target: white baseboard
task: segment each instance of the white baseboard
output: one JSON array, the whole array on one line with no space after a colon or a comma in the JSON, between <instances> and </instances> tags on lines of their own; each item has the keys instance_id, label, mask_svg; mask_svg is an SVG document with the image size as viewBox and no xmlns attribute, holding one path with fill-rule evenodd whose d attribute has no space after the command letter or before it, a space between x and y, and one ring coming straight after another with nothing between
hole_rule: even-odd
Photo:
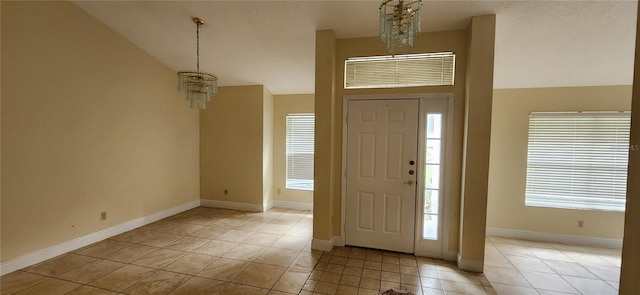
<instances>
[{"instance_id":1,"label":"white baseboard","mask_svg":"<svg viewBox=\"0 0 640 295\"><path fill-rule=\"evenodd\" d=\"M15 271L41 262L103 240L159 220L188 210L200 206L200 200L196 200L175 207L129 221L80 237L43 249L20 256L0 263L0 275L4 275Z\"/></svg>"},{"instance_id":2,"label":"white baseboard","mask_svg":"<svg viewBox=\"0 0 640 295\"><path fill-rule=\"evenodd\" d=\"M333 242L330 240L325 240L313 239L311 245L312 250L316 250L328 252L332 250L333 246Z\"/></svg>"},{"instance_id":3,"label":"white baseboard","mask_svg":"<svg viewBox=\"0 0 640 295\"><path fill-rule=\"evenodd\" d=\"M459 269L467 271L474 272L482 273L484 268L484 260L465 259L461 257L458 253L457 258L457 264Z\"/></svg>"},{"instance_id":4,"label":"white baseboard","mask_svg":"<svg viewBox=\"0 0 640 295\"><path fill-rule=\"evenodd\" d=\"M261 212L265 212L274 207L274 202L272 201L268 202L263 204L263 211Z\"/></svg>"},{"instance_id":5,"label":"white baseboard","mask_svg":"<svg viewBox=\"0 0 640 295\"><path fill-rule=\"evenodd\" d=\"M313 210L313 203L309 203L297 202L288 201L274 200L273 202L273 206L279 208L284 208L300 210Z\"/></svg>"},{"instance_id":6,"label":"white baseboard","mask_svg":"<svg viewBox=\"0 0 640 295\"><path fill-rule=\"evenodd\" d=\"M228 209L245 211L256 212L264 212L266 207L265 204L260 205L258 204L252 204L233 202L221 201L217 200L201 199L201 206Z\"/></svg>"},{"instance_id":7,"label":"white baseboard","mask_svg":"<svg viewBox=\"0 0 640 295\"><path fill-rule=\"evenodd\" d=\"M341 236L334 236L329 240L325 240L313 239L311 245L312 250L316 250L328 252L332 250L334 246L345 246L345 242Z\"/></svg>"},{"instance_id":8,"label":"white baseboard","mask_svg":"<svg viewBox=\"0 0 640 295\"><path fill-rule=\"evenodd\" d=\"M486 232L487 236L492 236L531 240L542 241L578 245L591 246L596 247L618 249L622 249L622 239L617 239L599 238L595 237L581 236L567 235L548 233L519 230L487 227Z\"/></svg>"}]
</instances>

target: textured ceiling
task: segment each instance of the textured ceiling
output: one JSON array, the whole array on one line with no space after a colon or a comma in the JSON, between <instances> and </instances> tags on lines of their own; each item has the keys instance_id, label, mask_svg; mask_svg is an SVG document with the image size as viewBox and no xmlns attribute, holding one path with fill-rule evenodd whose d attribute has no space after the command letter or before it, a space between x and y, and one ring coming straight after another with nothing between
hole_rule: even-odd
<instances>
[{"instance_id":1,"label":"textured ceiling","mask_svg":"<svg viewBox=\"0 0 640 295\"><path fill-rule=\"evenodd\" d=\"M77 5L174 70L190 70L195 68L195 26L189 18L196 15L208 23L201 29L201 70L216 73L222 86L263 84L275 94L314 93L314 79L315 30L334 29L338 38L347 38L377 36L378 26L378 1L141 1L74 1ZM494 84L495 88L556 87L561 86L616 85L632 84L637 1L425 1L423 16L423 31L440 31L466 28L472 15L497 14Z\"/></svg>"}]
</instances>

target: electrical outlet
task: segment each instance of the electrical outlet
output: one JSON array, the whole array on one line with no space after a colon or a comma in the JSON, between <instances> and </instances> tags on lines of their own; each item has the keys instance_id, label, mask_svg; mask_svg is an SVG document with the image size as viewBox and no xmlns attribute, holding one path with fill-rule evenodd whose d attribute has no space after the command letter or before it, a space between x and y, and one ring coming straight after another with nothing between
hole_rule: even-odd
<instances>
[{"instance_id":1,"label":"electrical outlet","mask_svg":"<svg viewBox=\"0 0 640 295\"><path fill-rule=\"evenodd\" d=\"M100 220L103 221L107 219L107 213L108 212L104 211L100 213Z\"/></svg>"},{"instance_id":2,"label":"electrical outlet","mask_svg":"<svg viewBox=\"0 0 640 295\"><path fill-rule=\"evenodd\" d=\"M228 191L226 188L224 191L224 195L228 195Z\"/></svg>"},{"instance_id":3,"label":"electrical outlet","mask_svg":"<svg viewBox=\"0 0 640 295\"><path fill-rule=\"evenodd\" d=\"M578 220L578 226L579 228L583 228L584 226L584 221L582 220Z\"/></svg>"}]
</instances>

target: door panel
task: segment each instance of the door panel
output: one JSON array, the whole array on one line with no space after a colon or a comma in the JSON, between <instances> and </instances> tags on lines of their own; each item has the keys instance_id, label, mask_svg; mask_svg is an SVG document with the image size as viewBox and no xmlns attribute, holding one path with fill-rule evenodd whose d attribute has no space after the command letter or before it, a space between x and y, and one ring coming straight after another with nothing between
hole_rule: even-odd
<instances>
[{"instance_id":1,"label":"door panel","mask_svg":"<svg viewBox=\"0 0 640 295\"><path fill-rule=\"evenodd\" d=\"M363 231L373 231L374 227L374 193L366 192L358 192L357 207L357 214L358 218L357 229Z\"/></svg>"},{"instance_id":2,"label":"door panel","mask_svg":"<svg viewBox=\"0 0 640 295\"><path fill-rule=\"evenodd\" d=\"M418 135L418 100L361 100L348 102L346 177L346 209L345 226L346 244L352 245L410 253L414 250L416 190L416 165L411 165L409 161L417 161Z\"/></svg>"},{"instance_id":3,"label":"door panel","mask_svg":"<svg viewBox=\"0 0 640 295\"><path fill-rule=\"evenodd\" d=\"M376 133L366 133L364 132L359 135L360 139L359 144L360 148L361 146L359 158L360 157L359 165L360 163L360 169L358 170L360 179L361 178L375 179L376 153L375 145L376 141Z\"/></svg>"},{"instance_id":4,"label":"door panel","mask_svg":"<svg viewBox=\"0 0 640 295\"><path fill-rule=\"evenodd\" d=\"M394 233L399 234L401 233L402 203L402 196L394 194L385 194L384 219L384 233Z\"/></svg>"},{"instance_id":5,"label":"door panel","mask_svg":"<svg viewBox=\"0 0 640 295\"><path fill-rule=\"evenodd\" d=\"M403 172L403 162L402 160L403 156L402 152L404 149L403 145L405 139L402 133L388 133L386 140L386 180L402 180Z\"/></svg>"}]
</instances>

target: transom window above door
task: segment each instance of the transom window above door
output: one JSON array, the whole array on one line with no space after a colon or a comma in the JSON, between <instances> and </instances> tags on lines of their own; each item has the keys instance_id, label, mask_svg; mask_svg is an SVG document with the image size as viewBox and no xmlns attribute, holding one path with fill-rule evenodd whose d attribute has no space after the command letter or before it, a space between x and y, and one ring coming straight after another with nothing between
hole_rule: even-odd
<instances>
[{"instance_id":1,"label":"transom window above door","mask_svg":"<svg viewBox=\"0 0 640 295\"><path fill-rule=\"evenodd\" d=\"M451 52L443 52L441 53L415 54L403 55L362 57L348 58L345 62L345 66L344 89L371 88L389 88L423 86L434 86L453 85L455 73L455 54Z\"/></svg>"}]
</instances>

